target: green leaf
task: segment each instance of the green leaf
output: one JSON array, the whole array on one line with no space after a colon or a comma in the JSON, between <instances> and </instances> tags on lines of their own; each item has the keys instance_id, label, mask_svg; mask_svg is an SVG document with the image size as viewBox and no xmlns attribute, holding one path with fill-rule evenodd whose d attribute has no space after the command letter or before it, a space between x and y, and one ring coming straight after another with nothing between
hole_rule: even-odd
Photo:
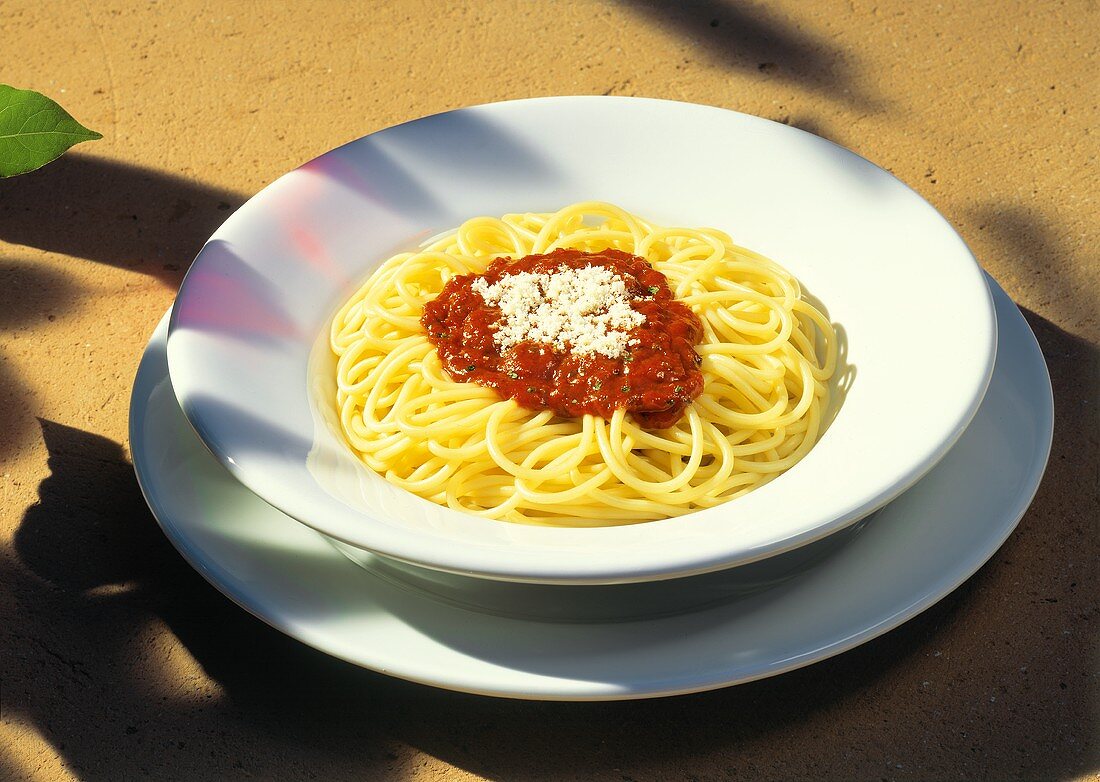
<instances>
[{"instance_id":1,"label":"green leaf","mask_svg":"<svg viewBox=\"0 0 1100 782\"><path fill-rule=\"evenodd\" d=\"M17 89L0 83L0 177L8 177L32 171L54 160L76 143L102 138L101 134L84 127L54 101L34 91Z\"/></svg>"}]
</instances>

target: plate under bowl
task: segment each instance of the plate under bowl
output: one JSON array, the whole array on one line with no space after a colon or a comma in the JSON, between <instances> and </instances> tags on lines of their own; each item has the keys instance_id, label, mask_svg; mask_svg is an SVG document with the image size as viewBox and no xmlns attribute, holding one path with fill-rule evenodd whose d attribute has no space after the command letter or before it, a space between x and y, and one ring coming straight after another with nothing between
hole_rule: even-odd
<instances>
[{"instance_id":1,"label":"plate under bowl","mask_svg":"<svg viewBox=\"0 0 1100 782\"><path fill-rule=\"evenodd\" d=\"M860 532L817 564L778 586L687 613L618 622L547 622L460 608L423 589L407 588L348 561L317 533L266 504L236 481L195 438L175 400L165 361L165 323L159 327L139 367L131 403L130 440L138 481L163 531L196 570L239 605L285 633L327 653L383 673L445 688L510 697L564 700L605 700L681 694L744 682L801 667L842 652L898 626L952 591L992 555L1015 527L1038 487L1050 450L1053 422L1051 387L1041 353L1021 314L1003 292L994 290L1003 335L993 382L973 423L939 465L907 492L881 510ZM680 581L650 585L674 592Z\"/></svg>"}]
</instances>

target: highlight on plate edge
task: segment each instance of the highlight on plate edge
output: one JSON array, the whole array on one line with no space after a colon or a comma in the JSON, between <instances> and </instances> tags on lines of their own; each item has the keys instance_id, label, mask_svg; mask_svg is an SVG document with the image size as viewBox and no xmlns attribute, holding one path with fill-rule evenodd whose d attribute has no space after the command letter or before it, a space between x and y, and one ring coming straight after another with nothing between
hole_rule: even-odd
<instances>
[{"instance_id":1,"label":"highlight on plate edge","mask_svg":"<svg viewBox=\"0 0 1100 782\"><path fill-rule=\"evenodd\" d=\"M583 202L550 213L476 217L449 232L384 262L337 312L330 325L329 346L336 356L336 402L342 436L364 464L396 485L442 506L508 522L576 526L624 524L678 516L733 500L774 478L802 459L820 437L830 404L829 385L837 366L837 337L827 316L806 299L797 279L777 263L737 244L724 232L708 228L663 227L608 203Z\"/></svg>"}]
</instances>

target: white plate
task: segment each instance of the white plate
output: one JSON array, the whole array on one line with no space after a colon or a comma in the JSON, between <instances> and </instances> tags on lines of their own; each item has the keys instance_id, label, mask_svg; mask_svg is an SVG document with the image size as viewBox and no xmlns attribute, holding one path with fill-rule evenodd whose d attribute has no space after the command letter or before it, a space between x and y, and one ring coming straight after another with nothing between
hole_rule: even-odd
<instances>
[{"instance_id":1,"label":"white plate","mask_svg":"<svg viewBox=\"0 0 1100 782\"><path fill-rule=\"evenodd\" d=\"M637 581L700 573L758 560L808 543L860 519L910 486L944 455L975 413L992 371L996 326L984 277L961 239L931 206L890 174L828 141L777 123L711 107L645 99L576 97L527 100L463 109L390 128L330 152L276 181L235 213L204 246L182 285L170 329L168 353L175 393L198 434L243 484L284 512L349 545L442 570L509 580L585 583ZM733 502L680 519L604 529L560 529L498 523L434 505L395 487L365 468L317 414L307 389L310 352L337 307L369 271L399 248L477 215L552 210L589 198L611 201L664 224L713 225L791 269L843 327L855 380L828 431L805 459L777 480Z\"/></svg>"},{"instance_id":2,"label":"white plate","mask_svg":"<svg viewBox=\"0 0 1100 782\"><path fill-rule=\"evenodd\" d=\"M957 445L922 481L885 508L860 533L818 565L779 586L721 606L661 618L607 623L571 623L522 620L457 608L356 567L317 534L253 496L214 460L189 428L172 393L165 357L166 321L161 321L139 369L131 406L131 445L136 471L145 496L166 534L190 563L222 592L256 616L303 642L345 660L395 676L457 690L525 698L590 700L636 698L700 691L769 676L812 663L858 645L904 622L955 589L993 554L1016 525L1036 491L1049 454L1053 425L1051 388L1042 355L1023 317L1004 293L994 286L1001 336L994 377L980 411ZM604 587L556 587L560 589L608 589Z\"/></svg>"}]
</instances>

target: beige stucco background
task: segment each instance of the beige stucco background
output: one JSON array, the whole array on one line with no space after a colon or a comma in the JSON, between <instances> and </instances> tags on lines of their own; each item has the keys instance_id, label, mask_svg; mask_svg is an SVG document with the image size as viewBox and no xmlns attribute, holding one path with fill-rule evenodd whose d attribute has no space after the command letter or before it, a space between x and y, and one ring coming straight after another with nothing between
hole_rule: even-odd
<instances>
[{"instance_id":1,"label":"beige stucco background","mask_svg":"<svg viewBox=\"0 0 1100 782\"><path fill-rule=\"evenodd\" d=\"M1098 386L1100 266L1097 250L1098 9L1095 2L911 2L887 0L780 2L424 2L56 2L0 1L0 81L49 93L103 138L30 175L0 185L0 779L388 779L611 780L1073 778L1097 775L1098 657ZM719 105L790 123L841 143L895 173L939 208L1023 309L1048 356L1059 420L1050 467L1034 505L1004 548L968 583L921 617L849 654L775 679L699 696L620 704L537 704L451 694L361 671L289 640L232 605L183 563L158 530L142 501L127 458L127 408L130 384L144 344L205 237L251 194L283 172L339 144L393 123L459 106L518 97L576 93L656 96Z\"/></svg>"}]
</instances>

